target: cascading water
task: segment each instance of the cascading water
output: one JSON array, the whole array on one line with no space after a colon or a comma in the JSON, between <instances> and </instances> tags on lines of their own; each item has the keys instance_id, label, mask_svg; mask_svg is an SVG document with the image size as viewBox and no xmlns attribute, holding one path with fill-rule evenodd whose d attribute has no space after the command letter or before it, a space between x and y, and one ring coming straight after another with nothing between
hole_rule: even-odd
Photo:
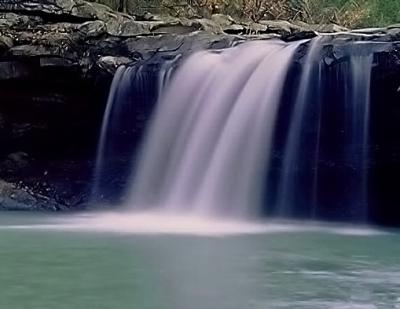
<instances>
[{"instance_id":1,"label":"cascading water","mask_svg":"<svg viewBox=\"0 0 400 309\"><path fill-rule=\"evenodd\" d=\"M320 161L323 160L339 170L342 165L347 171L339 176L334 175L337 171L324 176L327 183L336 181L343 184L341 191L336 193L341 196L342 202L347 209L347 216L363 221L367 219L367 173L368 151L370 82L373 58L373 53L357 42L341 49L345 52L343 61L330 68L323 62L322 51L323 44L327 37L320 37L313 40L305 61L294 105L284 150L281 176L278 187L277 198L277 213L281 216L289 216L301 213L302 216L314 218L318 216L320 202L318 197L326 193L319 188L320 168ZM326 117L333 118L332 114L339 113L339 119L344 119L344 124L337 123L333 125L327 119L323 119L323 110ZM331 156L336 150L328 149L333 143L328 141L333 135L337 141L338 154ZM321 142L321 135L325 132L324 141ZM335 106L326 106L331 103Z\"/></svg>"},{"instance_id":2,"label":"cascading water","mask_svg":"<svg viewBox=\"0 0 400 309\"><path fill-rule=\"evenodd\" d=\"M245 43L222 51L205 51L194 54L184 62L168 81L174 60L162 66L156 82L149 79L143 66L120 68L115 75L104 119L99 147L93 195L98 197L111 182L103 182L112 161L110 152L119 152L118 145L130 143L127 138L120 140L119 135L133 127L136 119L123 120L133 116L128 110L141 102L155 100L148 94L160 94L139 153L134 160L126 160L122 170L127 180L123 203L136 210L157 210L176 213L246 217L263 212L281 216L299 216L313 218L333 215L335 206L353 219L366 220L367 208L369 121L369 92L374 49L366 48L356 42L345 44L339 48L342 55L331 58L326 56L326 46L332 46L330 37L322 36L312 40L305 49L306 41L287 43L279 41L258 41ZM132 157L136 151L132 143L127 157ZM270 180L271 170L274 170L274 186ZM276 168L277 156L280 161ZM132 161L136 162L131 170Z\"/></svg>"},{"instance_id":3,"label":"cascading water","mask_svg":"<svg viewBox=\"0 0 400 309\"><path fill-rule=\"evenodd\" d=\"M138 171L135 176L133 192L130 200L130 204L181 212L197 212L205 214L244 215L256 211L262 194L263 181L277 111L285 78L294 53L301 42L286 44L279 42L254 42L220 52L204 52L197 54L187 61L175 77L157 108L138 166Z\"/></svg>"},{"instance_id":4,"label":"cascading water","mask_svg":"<svg viewBox=\"0 0 400 309\"><path fill-rule=\"evenodd\" d=\"M313 139L316 146L316 153L318 148L320 125L320 106L322 102L315 101L321 97L321 76L322 64L321 55L322 43L325 37L318 37L311 42L310 48L306 57L300 80L298 93L295 101L289 128L288 135L284 151L281 180L278 189L278 214L285 216L291 215L300 196L308 195L307 199L314 205L310 205L313 213L315 211L315 202L317 175L317 167L318 155L304 158L304 148L302 148L305 139ZM302 164L309 164L307 171L313 171L313 180L307 193L302 187L300 192L298 183L302 181L299 166ZM310 120L311 117L317 124L311 135L307 132L304 132L305 128L304 124ZM316 113L316 117L312 112Z\"/></svg>"},{"instance_id":5,"label":"cascading water","mask_svg":"<svg viewBox=\"0 0 400 309\"><path fill-rule=\"evenodd\" d=\"M92 200L100 203L103 199L107 200L105 192L108 188L117 186L115 182L119 181L125 183L127 178L131 175L131 170L126 162L133 156L134 149L136 145L133 141L135 133L135 122L141 121L133 118L138 112L140 105L145 104L151 105L155 103L165 86L168 82L174 67L174 64L178 57L174 57L165 61L159 69L158 78L152 78L152 72L147 72L145 64L130 67L120 66L116 72L111 87L103 119L100 136L93 179L92 196ZM141 109L148 109L150 108L142 105ZM110 183L110 179L114 179L114 183Z\"/></svg>"},{"instance_id":6,"label":"cascading water","mask_svg":"<svg viewBox=\"0 0 400 309\"><path fill-rule=\"evenodd\" d=\"M357 56L352 56L350 62L351 81L349 81L349 85L350 89L345 89L347 90L345 102L346 104L346 140L345 145L348 147L345 149L346 163L353 167L354 173L351 178L352 182L351 187L352 192L349 195L349 204L353 206L353 215L363 220L368 219L368 170L369 148L369 131L370 109L370 94L371 72L373 61L373 54L365 54L358 52Z\"/></svg>"}]
</instances>

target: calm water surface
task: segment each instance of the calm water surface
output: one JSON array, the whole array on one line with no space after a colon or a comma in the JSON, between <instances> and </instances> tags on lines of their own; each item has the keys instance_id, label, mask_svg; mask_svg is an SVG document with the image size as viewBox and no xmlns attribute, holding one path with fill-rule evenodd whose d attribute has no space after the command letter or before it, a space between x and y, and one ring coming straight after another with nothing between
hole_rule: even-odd
<instances>
[{"instance_id":1,"label":"calm water surface","mask_svg":"<svg viewBox=\"0 0 400 309\"><path fill-rule=\"evenodd\" d=\"M2 213L0 222L0 308L65 309L109 308L124 309L208 309L291 308L400 308L400 235L395 231L381 233L371 230L317 228L312 230L292 229L290 224L285 224L282 229L263 233L223 236L198 236L187 234L139 234L42 228L43 217Z\"/></svg>"}]
</instances>

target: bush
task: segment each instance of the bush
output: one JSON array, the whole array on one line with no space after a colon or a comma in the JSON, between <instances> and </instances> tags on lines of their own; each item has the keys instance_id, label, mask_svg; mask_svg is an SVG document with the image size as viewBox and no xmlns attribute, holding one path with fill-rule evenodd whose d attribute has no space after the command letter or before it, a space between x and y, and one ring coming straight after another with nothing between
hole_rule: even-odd
<instances>
[{"instance_id":1,"label":"bush","mask_svg":"<svg viewBox=\"0 0 400 309\"><path fill-rule=\"evenodd\" d=\"M400 0L90 0L107 4L132 14L145 10L147 10L158 13L169 13L177 16L194 17L209 17L214 13L222 13L231 15L235 18L256 21L263 19L273 19L300 20L308 23L319 24L336 23L340 25L352 28L357 27L369 27L386 26L391 24L400 22Z\"/></svg>"},{"instance_id":2,"label":"bush","mask_svg":"<svg viewBox=\"0 0 400 309\"><path fill-rule=\"evenodd\" d=\"M400 0L370 0L369 3L371 9L368 18L365 19L365 26L385 26L396 23L400 22Z\"/></svg>"},{"instance_id":3,"label":"bush","mask_svg":"<svg viewBox=\"0 0 400 309\"><path fill-rule=\"evenodd\" d=\"M300 14L303 21L314 24L319 24L336 23L343 26L350 27L355 27L362 26L369 14L370 10L370 4L365 1L358 1L354 0L350 1L346 0L302 0L301 5Z\"/></svg>"},{"instance_id":4,"label":"bush","mask_svg":"<svg viewBox=\"0 0 400 309\"><path fill-rule=\"evenodd\" d=\"M286 19L290 18L292 14L291 9L292 9L288 0L244 0L242 9L245 16L250 19L256 22L262 19Z\"/></svg>"},{"instance_id":5,"label":"bush","mask_svg":"<svg viewBox=\"0 0 400 309\"><path fill-rule=\"evenodd\" d=\"M349 27L358 27L366 24L370 15L371 5L367 0L267 0L186 0L179 4L176 0L163 0L163 5L174 12L174 15L195 16L209 17L212 13L222 13L229 14L236 18L252 20L256 22L262 19L272 19L299 20L313 24L320 24L335 23Z\"/></svg>"}]
</instances>

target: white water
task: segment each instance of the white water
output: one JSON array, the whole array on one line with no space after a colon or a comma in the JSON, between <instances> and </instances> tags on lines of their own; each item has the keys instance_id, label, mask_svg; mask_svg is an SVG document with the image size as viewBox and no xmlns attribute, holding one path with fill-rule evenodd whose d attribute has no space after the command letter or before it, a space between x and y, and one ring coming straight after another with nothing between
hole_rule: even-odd
<instances>
[{"instance_id":1,"label":"white water","mask_svg":"<svg viewBox=\"0 0 400 309\"><path fill-rule=\"evenodd\" d=\"M316 221L309 221L305 224L299 221L279 221L275 220L261 221L251 221L205 217L187 214L173 214L157 211L132 212L122 211L114 211L112 212L91 212L58 216L37 217L30 215L6 216L0 226L0 230L51 230L79 232L109 233L139 235L181 235L205 237L230 237L243 235L274 234L318 233L357 236L374 236L388 234L391 232L367 226L343 224L329 224Z\"/></svg>"},{"instance_id":2,"label":"white water","mask_svg":"<svg viewBox=\"0 0 400 309\"><path fill-rule=\"evenodd\" d=\"M373 62L373 55L369 54L365 55L361 54L351 58L350 65L350 70L352 79L350 83L352 90L348 95L347 102L347 111L348 117L346 125L347 139L346 144L349 148L345 150L348 155L348 163L352 165L354 169L358 171L354 177L352 188L354 192L351 197L350 202L358 208L355 210L364 221L368 218L368 172L369 150L369 131L370 109L370 96L371 70Z\"/></svg>"},{"instance_id":3,"label":"white water","mask_svg":"<svg viewBox=\"0 0 400 309\"><path fill-rule=\"evenodd\" d=\"M300 81L298 93L295 101L289 128L287 141L285 146L281 180L278 189L278 211L281 216L286 216L291 214L292 210L296 203L296 199L295 195L297 183L296 184L298 170L301 164L299 161L299 155L304 149L302 146L302 135L304 128L304 121L306 114L310 112L310 103L312 103L311 96L318 96L319 94L312 91L320 91L321 85L321 66L322 66L320 54L324 37L320 37L313 40L306 57L304 66ZM317 156L309 159L314 161L315 174L313 183L316 184L311 188L312 200L316 194L317 168ZM318 139L314 142L318 146ZM313 82L316 76L315 85Z\"/></svg>"},{"instance_id":4,"label":"white water","mask_svg":"<svg viewBox=\"0 0 400 309\"><path fill-rule=\"evenodd\" d=\"M367 46L363 42L341 43L324 46L333 38L322 36L312 40L305 54L297 48L305 41L290 43L274 40L249 42L224 50L199 52L189 57L172 75L172 68L176 59L163 60L158 72L154 70L154 63L119 69L114 79L104 117L97 159L93 196L101 196L106 189L122 188L124 205L133 213L140 211L154 211L165 215L189 217L197 216L224 219L247 219L257 217L261 211L285 217L300 216L308 218L340 217L342 212L353 219L366 222L368 213L369 107L370 82L374 50L382 50L382 44ZM154 102L154 97L158 98L143 142L137 157L135 141L126 131L134 130L136 104L149 108ZM121 160L120 145L129 149ZM334 47L333 53L326 54L326 47ZM120 181L117 169L128 183ZM284 88L293 93L283 93ZM292 58L297 51L296 62ZM298 83L292 81L299 77Z\"/></svg>"},{"instance_id":5,"label":"white water","mask_svg":"<svg viewBox=\"0 0 400 309\"><path fill-rule=\"evenodd\" d=\"M124 66L120 66L117 70L115 74L112 82L106 107L103 118L100 135L99 143L97 151L96 163L94 173L92 190L91 195L97 199L101 194L100 186L101 178L103 170L105 158L105 153L107 144L107 135L109 128L111 119L111 115L114 105L118 100L119 91L121 86L127 87L123 81L124 77L126 79L129 75L125 74L127 68Z\"/></svg>"},{"instance_id":6,"label":"white water","mask_svg":"<svg viewBox=\"0 0 400 309\"><path fill-rule=\"evenodd\" d=\"M148 72L144 72L145 68L145 64L130 67L120 66L116 72L112 82L103 118L101 129L93 178L93 183L91 195L93 201L101 202L103 198L103 191L105 186L103 180L115 167L110 162L120 155L118 148L119 139L133 129L132 119L126 119L138 105L145 103L150 104L149 100L149 96L154 96L156 101L164 89L168 84L174 67L174 63L179 59L179 55L169 60L165 60L161 66L158 73L158 79L155 83L155 87L152 87ZM126 138L122 143L126 143Z\"/></svg>"},{"instance_id":7,"label":"white water","mask_svg":"<svg viewBox=\"0 0 400 309\"><path fill-rule=\"evenodd\" d=\"M297 48L302 42L287 44L280 42L265 42L259 41L246 44L220 52L203 52L193 55L179 70L157 106L142 152L133 181L132 194L128 203L134 208L157 208L179 213L222 214L226 216L246 216L257 213L263 189L265 171L267 166L277 110L289 65Z\"/></svg>"},{"instance_id":8,"label":"white water","mask_svg":"<svg viewBox=\"0 0 400 309\"><path fill-rule=\"evenodd\" d=\"M332 107L326 106L326 96L331 95L327 80L324 75L329 73L322 70L327 66L323 62L323 44L327 37L322 36L313 40L306 57L293 109L283 154L282 171L277 194L277 213L281 216L287 217L295 213L298 206L299 199L306 197L310 204L308 208L308 217L315 218L318 214L319 170L321 135L322 126L326 126L322 118L323 109ZM332 103L336 105L336 110L341 110L340 104L344 104L344 108L340 115L344 120L343 128L338 124L331 131L341 131L340 135L344 135L337 146L341 148L342 156L334 159L331 163L347 167L353 171L346 179L341 179L348 184L348 189L343 193L342 202L348 205L348 211L355 220L366 221L368 214L367 198L369 147L370 82L373 60L371 49L365 48L357 42L342 49L345 53L346 61L338 64L335 70L337 75L332 83L340 93L331 94L337 96L337 101ZM310 177L308 188L300 185L306 177ZM314 148L311 152L309 148Z\"/></svg>"}]
</instances>

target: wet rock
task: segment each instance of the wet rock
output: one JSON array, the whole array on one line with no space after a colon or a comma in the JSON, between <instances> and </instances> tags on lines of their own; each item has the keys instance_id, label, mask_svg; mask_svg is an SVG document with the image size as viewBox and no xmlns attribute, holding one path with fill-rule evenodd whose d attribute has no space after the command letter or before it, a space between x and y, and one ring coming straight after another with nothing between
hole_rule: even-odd
<instances>
[{"instance_id":1,"label":"wet rock","mask_svg":"<svg viewBox=\"0 0 400 309\"><path fill-rule=\"evenodd\" d=\"M107 32L106 24L102 21L98 20L94 21L89 21L79 25L77 29L82 32L83 35L90 38L95 37L97 37Z\"/></svg>"},{"instance_id":2,"label":"wet rock","mask_svg":"<svg viewBox=\"0 0 400 309\"><path fill-rule=\"evenodd\" d=\"M284 21L273 21L263 20L258 23L243 24L236 21L230 16L219 14L212 15L210 19L199 18L191 19L145 14L137 18L116 12L101 4L77 0L49 0L45 1L33 0L4 0L0 5L0 32L0 54L12 59L31 59L35 62L39 61L40 67L54 67L79 68L84 76L93 68L103 69L108 74L114 70L99 58L108 57L145 58L156 52L176 50L176 53L187 54L201 48L230 47L229 43L238 40L268 39L272 37L283 36L285 40L292 40L309 38L315 35L310 32L304 31L305 27ZM17 73L20 66L12 62L4 65L7 69L2 75L13 77L24 76L25 72ZM200 41L195 42L194 37Z\"/></svg>"},{"instance_id":3,"label":"wet rock","mask_svg":"<svg viewBox=\"0 0 400 309\"><path fill-rule=\"evenodd\" d=\"M76 18L82 20L93 20L98 19L103 20L109 14L113 14L112 10L106 6L100 4L77 0L49 0L45 1L35 0L3 0L0 4L0 11L7 12L17 12L24 13L27 15L33 15L38 14L44 16L52 16L56 19L70 18L71 19Z\"/></svg>"},{"instance_id":4,"label":"wet rock","mask_svg":"<svg viewBox=\"0 0 400 309\"><path fill-rule=\"evenodd\" d=\"M252 23L245 25L246 33L249 34L257 35L262 34L269 32L269 27L266 25L259 23ZM278 33L276 34L280 35L283 33Z\"/></svg>"},{"instance_id":5,"label":"wet rock","mask_svg":"<svg viewBox=\"0 0 400 309\"><path fill-rule=\"evenodd\" d=\"M219 34L223 33L223 29L220 24L217 23L212 20L203 18L204 19L199 19L195 20L191 23L191 27L195 29L197 28L198 29L194 31L201 31L199 30L205 31L212 34Z\"/></svg>"},{"instance_id":6,"label":"wet rock","mask_svg":"<svg viewBox=\"0 0 400 309\"><path fill-rule=\"evenodd\" d=\"M351 31L351 33L358 34L372 35L385 34L387 29L391 29L389 28L363 28L359 29L355 29Z\"/></svg>"},{"instance_id":7,"label":"wet rock","mask_svg":"<svg viewBox=\"0 0 400 309\"><path fill-rule=\"evenodd\" d=\"M236 22L232 17L228 15L218 14L214 14L211 16L211 20L221 28L223 32L230 34L243 34L246 32L244 26Z\"/></svg>"},{"instance_id":8,"label":"wet rock","mask_svg":"<svg viewBox=\"0 0 400 309\"><path fill-rule=\"evenodd\" d=\"M123 20L123 21L116 19L112 19L106 24L107 28L107 32L109 35L123 37L129 37L142 35L146 35L150 34L151 30L151 24L143 22L140 22L132 20Z\"/></svg>"},{"instance_id":9,"label":"wet rock","mask_svg":"<svg viewBox=\"0 0 400 309\"><path fill-rule=\"evenodd\" d=\"M5 210L23 211L40 210L49 210L56 211L66 209L66 207L49 198L29 192L28 189L18 187L17 185L0 180L0 209Z\"/></svg>"},{"instance_id":10,"label":"wet rock","mask_svg":"<svg viewBox=\"0 0 400 309\"><path fill-rule=\"evenodd\" d=\"M14 185L1 180L0 181L0 209L15 210L30 210L36 208L37 200L33 196L26 192L22 190L20 190Z\"/></svg>"},{"instance_id":11,"label":"wet rock","mask_svg":"<svg viewBox=\"0 0 400 309\"><path fill-rule=\"evenodd\" d=\"M134 62L131 58L123 57L103 56L105 57L101 57L97 62L97 65L101 68L112 74L114 74L117 68L121 65L125 65Z\"/></svg>"},{"instance_id":12,"label":"wet rock","mask_svg":"<svg viewBox=\"0 0 400 309\"><path fill-rule=\"evenodd\" d=\"M233 24L228 26L223 27L223 31L228 34L234 34L238 35L245 34L247 32L246 28L242 25L237 24Z\"/></svg>"},{"instance_id":13,"label":"wet rock","mask_svg":"<svg viewBox=\"0 0 400 309\"><path fill-rule=\"evenodd\" d=\"M57 48L53 48L40 45L21 45L11 48L9 51L10 56L21 57L36 57L41 56L56 55L60 55L59 49Z\"/></svg>"},{"instance_id":14,"label":"wet rock","mask_svg":"<svg viewBox=\"0 0 400 309\"><path fill-rule=\"evenodd\" d=\"M186 56L198 50L211 49L220 49L230 47L236 42L241 41L242 39L234 36L222 35L214 35L203 32L199 32L191 35L172 35L174 34L166 35L161 35L138 38L130 38L124 41L124 46L126 50L130 51L131 55L135 53L140 56L140 58L144 59L153 58L156 54L165 55L179 55Z\"/></svg>"},{"instance_id":15,"label":"wet rock","mask_svg":"<svg viewBox=\"0 0 400 309\"><path fill-rule=\"evenodd\" d=\"M282 35L290 35L294 33L308 31L309 29L302 26L291 23L287 21L282 21L276 20L278 21L272 20L262 20L258 22L261 25L266 26L268 31Z\"/></svg>"},{"instance_id":16,"label":"wet rock","mask_svg":"<svg viewBox=\"0 0 400 309\"><path fill-rule=\"evenodd\" d=\"M1 36L0 34L0 55L4 54L7 51L14 45L13 40L13 39L7 36Z\"/></svg>"},{"instance_id":17,"label":"wet rock","mask_svg":"<svg viewBox=\"0 0 400 309\"><path fill-rule=\"evenodd\" d=\"M19 61L2 61L4 62L0 62L0 81L10 80L15 79L22 79L27 77L31 74L28 67L23 63Z\"/></svg>"},{"instance_id":18,"label":"wet rock","mask_svg":"<svg viewBox=\"0 0 400 309\"><path fill-rule=\"evenodd\" d=\"M145 12L140 16L141 20L146 21L152 21L156 20L156 16L149 12Z\"/></svg>"},{"instance_id":19,"label":"wet rock","mask_svg":"<svg viewBox=\"0 0 400 309\"><path fill-rule=\"evenodd\" d=\"M336 24L328 24L326 25L316 25L312 27L314 31L325 33L330 33L343 32L347 32L350 30L346 28L338 25Z\"/></svg>"},{"instance_id":20,"label":"wet rock","mask_svg":"<svg viewBox=\"0 0 400 309\"><path fill-rule=\"evenodd\" d=\"M27 153L20 151L18 152L12 153L7 156L6 164L8 164L10 169L21 169L27 167L29 163L29 156Z\"/></svg>"},{"instance_id":21,"label":"wet rock","mask_svg":"<svg viewBox=\"0 0 400 309\"><path fill-rule=\"evenodd\" d=\"M228 15L218 14L214 14L211 16L211 20L218 24L222 27L227 27L233 24L236 24L236 22L232 17Z\"/></svg>"},{"instance_id":22,"label":"wet rock","mask_svg":"<svg viewBox=\"0 0 400 309\"><path fill-rule=\"evenodd\" d=\"M386 33L390 38L391 40L396 41L400 39L400 25L394 25L387 28Z\"/></svg>"},{"instance_id":23,"label":"wet rock","mask_svg":"<svg viewBox=\"0 0 400 309\"><path fill-rule=\"evenodd\" d=\"M72 61L68 59L61 57L43 57L39 59L39 64L41 68L54 68L58 67L65 68L71 67L70 68L76 67L76 64Z\"/></svg>"},{"instance_id":24,"label":"wet rock","mask_svg":"<svg viewBox=\"0 0 400 309\"><path fill-rule=\"evenodd\" d=\"M2 12L4 13L0 13L0 30L5 30L9 29L18 30L24 30L32 28L40 24L43 24L43 20L41 17L37 16L21 15L22 14L12 13L10 12L6 13ZM1 3L0 6L1 8Z\"/></svg>"},{"instance_id":25,"label":"wet rock","mask_svg":"<svg viewBox=\"0 0 400 309\"><path fill-rule=\"evenodd\" d=\"M317 36L318 35L316 32L312 31L301 31L303 32L298 32L296 33L283 36L282 37L283 40L287 42L294 41L302 40L311 39Z\"/></svg>"}]
</instances>

